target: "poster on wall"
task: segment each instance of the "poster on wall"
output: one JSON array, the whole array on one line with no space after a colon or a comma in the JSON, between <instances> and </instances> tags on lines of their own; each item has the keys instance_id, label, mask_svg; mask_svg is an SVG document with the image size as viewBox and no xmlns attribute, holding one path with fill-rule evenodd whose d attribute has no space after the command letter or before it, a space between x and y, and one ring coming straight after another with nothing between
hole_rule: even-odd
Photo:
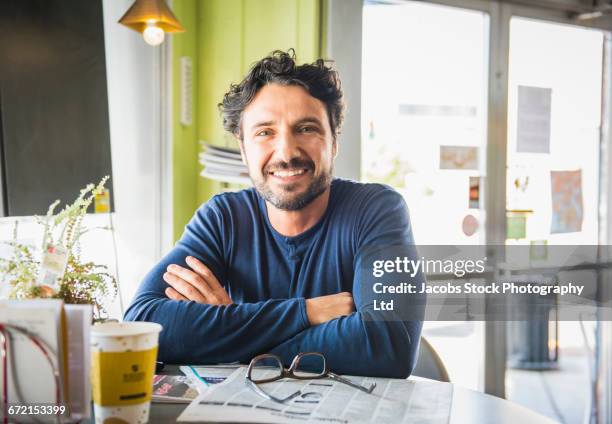
<instances>
[{"instance_id":1,"label":"poster on wall","mask_svg":"<svg viewBox=\"0 0 612 424\"><path fill-rule=\"evenodd\" d=\"M462 230L465 235L469 237L470 237L476 233L479 227L479 224L477 218L470 214L469 214L464 217L464 218L462 222Z\"/></svg>"},{"instance_id":2,"label":"poster on wall","mask_svg":"<svg viewBox=\"0 0 612 424\"><path fill-rule=\"evenodd\" d=\"M474 170L478 170L478 147L470 146L448 146L440 145L440 169Z\"/></svg>"},{"instance_id":3,"label":"poster on wall","mask_svg":"<svg viewBox=\"0 0 612 424\"><path fill-rule=\"evenodd\" d=\"M517 240L526 238L527 214L530 212L526 211L507 211L507 239L513 239Z\"/></svg>"},{"instance_id":4,"label":"poster on wall","mask_svg":"<svg viewBox=\"0 0 612 424\"><path fill-rule=\"evenodd\" d=\"M471 209L478 209L480 204L480 177L477 176L475 177L470 176L469 179L469 203L468 207Z\"/></svg>"},{"instance_id":5,"label":"poster on wall","mask_svg":"<svg viewBox=\"0 0 612 424\"><path fill-rule=\"evenodd\" d=\"M530 153L550 153L551 104L552 94L552 89L548 88L522 86L518 86L517 136L517 152Z\"/></svg>"},{"instance_id":6,"label":"poster on wall","mask_svg":"<svg viewBox=\"0 0 612 424\"><path fill-rule=\"evenodd\" d=\"M551 233L563 233L578 232L582 230L583 212L582 185L581 170L574 171L551 171L552 218L551 223Z\"/></svg>"}]
</instances>

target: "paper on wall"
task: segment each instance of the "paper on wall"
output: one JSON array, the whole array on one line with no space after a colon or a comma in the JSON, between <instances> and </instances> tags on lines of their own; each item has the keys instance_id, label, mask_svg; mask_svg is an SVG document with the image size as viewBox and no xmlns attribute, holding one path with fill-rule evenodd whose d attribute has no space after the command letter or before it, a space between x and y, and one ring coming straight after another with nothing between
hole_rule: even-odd
<instances>
[{"instance_id":1,"label":"paper on wall","mask_svg":"<svg viewBox=\"0 0 612 424\"><path fill-rule=\"evenodd\" d=\"M507 212L507 239L522 239L526 238L526 229L527 215L524 213Z\"/></svg>"},{"instance_id":2,"label":"paper on wall","mask_svg":"<svg viewBox=\"0 0 612 424\"><path fill-rule=\"evenodd\" d=\"M547 88L524 86L518 86L517 136L517 152L536 153L550 153L551 106L552 89Z\"/></svg>"},{"instance_id":3,"label":"paper on wall","mask_svg":"<svg viewBox=\"0 0 612 424\"><path fill-rule=\"evenodd\" d=\"M581 169L574 171L551 171L552 216L551 225L551 233L561 233L578 232L582 230L583 212L583 206L581 178Z\"/></svg>"},{"instance_id":4,"label":"paper on wall","mask_svg":"<svg viewBox=\"0 0 612 424\"><path fill-rule=\"evenodd\" d=\"M478 209L480 205L480 176L469 176L469 202L468 207L471 209Z\"/></svg>"},{"instance_id":5,"label":"paper on wall","mask_svg":"<svg viewBox=\"0 0 612 424\"><path fill-rule=\"evenodd\" d=\"M478 148L473 146L440 146L440 169L474 170L478 170Z\"/></svg>"},{"instance_id":6,"label":"paper on wall","mask_svg":"<svg viewBox=\"0 0 612 424\"><path fill-rule=\"evenodd\" d=\"M475 234L478 229L479 225L477 218L470 214L469 214L464 217L464 218L462 222L462 230L465 235L469 237L470 237Z\"/></svg>"},{"instance_id":7,"label":"paper on wall","mask_svg":"<svg viewBox=\"0 0 612 424\"><path fill-rule=\"evenodd\" d=\"M506 216L506 238L518 240L527 237L527 212L515 211L507 211Z\"/></svg>"}]
</instances>

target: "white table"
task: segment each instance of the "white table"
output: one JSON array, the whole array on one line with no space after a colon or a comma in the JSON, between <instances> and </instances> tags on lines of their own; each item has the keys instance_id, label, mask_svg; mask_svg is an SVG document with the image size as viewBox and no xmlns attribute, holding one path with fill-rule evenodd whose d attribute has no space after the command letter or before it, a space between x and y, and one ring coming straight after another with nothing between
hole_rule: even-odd
<instances>
[{"instance_id":1,"label":"white table","mask_svg":"<svg viewBox=\"0 0 612 424\"><path fill-rule=\"evenodd\" d=\"M481 424L553 424L558 422L539 414L523 406L494 396L455 386L454 389L451 410L450 424L476 423Z\"/></svg>"}]
</instances>

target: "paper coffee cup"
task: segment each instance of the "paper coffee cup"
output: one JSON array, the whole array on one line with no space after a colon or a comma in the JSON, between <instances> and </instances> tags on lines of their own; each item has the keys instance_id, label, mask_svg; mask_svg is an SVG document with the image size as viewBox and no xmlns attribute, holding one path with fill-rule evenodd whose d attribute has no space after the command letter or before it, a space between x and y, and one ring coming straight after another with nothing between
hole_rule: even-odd
<instances>
[{"instance_id":1,"label":"paper coffee cup","mask_svg":"<svg viewBox=\"0 0 612 424\"><path fill-rule=\"evenodd\" d=\"M91 332L91 343L92 357L91 376L94 404L95 422L100 424L141 423L148 422L150 405L158 346L158 339L162 326L156 323L142 322L110 322L93 326Z\"/></svg>"}]
</instances>

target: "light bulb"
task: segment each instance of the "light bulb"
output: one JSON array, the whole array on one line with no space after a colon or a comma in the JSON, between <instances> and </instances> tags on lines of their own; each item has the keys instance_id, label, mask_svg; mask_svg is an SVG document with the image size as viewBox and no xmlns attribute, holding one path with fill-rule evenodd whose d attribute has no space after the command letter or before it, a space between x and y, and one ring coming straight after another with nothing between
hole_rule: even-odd
<instances>
[{"instance_id":1,"label":"light bulb","mask_svg":"<svg viewBox=\"0 0 612 424\"><path fill-rule=\"evenodd\" d=\"M165 35L163 30L155 25L150 23L145 29L142 34L145 42L152 46L156 46L162 43L164 40Z\"/></svg>"}]
</instances>

